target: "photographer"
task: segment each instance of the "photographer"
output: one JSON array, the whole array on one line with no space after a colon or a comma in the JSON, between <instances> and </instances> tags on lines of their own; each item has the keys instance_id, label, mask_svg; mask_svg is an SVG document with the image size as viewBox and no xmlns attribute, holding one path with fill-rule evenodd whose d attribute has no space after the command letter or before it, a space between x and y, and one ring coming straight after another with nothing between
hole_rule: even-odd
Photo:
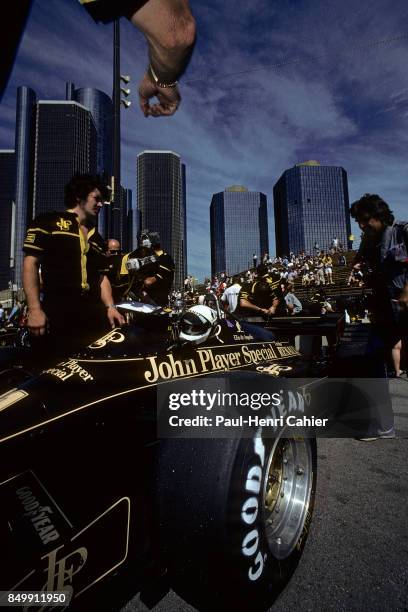
<instances>
[{"instance_id":1,"label":"photographer","mask_svg":"<svg viewBox=\"0 0 408 612\"><path fill-rule=\"evenodd\" d=\"M408 222L396 221L387 203L376 194L366 194L359 200L354 202L350 210L351 215L357 222L363 232L362 241L354 263L360 263L366 267L367 282L373 288L372 323L370 336L363 362L363 376L379 379L386 376L386 361L392 351L397 376L399 373L399 354L402 340L407 334L408 276ZM395 438L394 420L388 385L378 388L376 416L370 420L366 437L360 439L368 441L384 438Z\"/></svg>"},{"instance_id":2,"label":"photographer","mask_svg":"<svg viewBox=\"0 0 408 612\"><path fill-rule=\"evenodd\" d=\"M370 282L374 295L372 307L373 313L373 323L375 332L381 340L387 353L391 350L396 376L400 376L400 356L402 339L407 336L408 320L407 316L408 296L408 221L396 221L387 203L377 195L365 194L362 198L353 204L350 210L352 216L358 223L363 232L363 238L355 262L365 264L371 269Z\"/></svg>"}]
</instances>

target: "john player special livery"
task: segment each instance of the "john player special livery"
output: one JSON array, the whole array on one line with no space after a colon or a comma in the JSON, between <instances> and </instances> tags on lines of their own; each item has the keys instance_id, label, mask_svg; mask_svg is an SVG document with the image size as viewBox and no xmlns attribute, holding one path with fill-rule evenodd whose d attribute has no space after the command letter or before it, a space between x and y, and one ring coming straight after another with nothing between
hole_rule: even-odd
<instances>
[{"instance_id":1,"label":"john player special livery","mask_svg":"<svg viewBox=\"0 0 408 612\"><path fill-rule=\"evenodd\" d=\"M132 311L132 322L105 335L80 352L51 364L38 376L29 378L0 396L0 522L2 568L0 576L0 591L65 591L72 596L71 608L79 610L118 610L135 592L162 594L171 586L199 609L227 602L239 609L264 610L272 602L294 571L307 537L313 509L316 473L316 449L314 440L277 431L273 437L265 436L259 428L250 437L160 439L157 435L157 391L161 383L176 391L179 382L194 379L198 389L202 381L221 376L232 388L235 380L249 391L269 388L280 376L303 377L308 376L294 346L274 341L273 334L230 318L206 314L205 307L197 307L177 318L161 310L148 312L146 305L123 305ZM37 603L25 609L46 610L46 603Z\"/></svg>"}]
</instances>

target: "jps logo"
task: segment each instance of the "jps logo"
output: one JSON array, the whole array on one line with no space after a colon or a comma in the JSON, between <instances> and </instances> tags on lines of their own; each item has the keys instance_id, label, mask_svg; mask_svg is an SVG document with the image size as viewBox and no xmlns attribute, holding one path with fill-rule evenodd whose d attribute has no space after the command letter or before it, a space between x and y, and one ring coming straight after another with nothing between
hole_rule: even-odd
<instances>
[{"instance_id":1,"label":"jps logo","mask_svg":"<svg viewBox=\"0 0 408 612\"><path fill-rule=\"evenodd\" d=\"M62 591L66 585L66 583L72 583L73 576L81 570L87 561L88 553L87 549L85 547L81 547L58 560L57 559L57 552L63 548L62 546L52 551L41 558L45 560L48 556L47 581L43 588L50 592L55 590Z\"/></svg>"},{"instance_id":2,"label":"jps logo","mask_svg":"<svg viewBox=\"0 0 408 612\"><path fill-rule=\"evenodd\" d=\"M72 221L66 220L62 218L60 218L56 225L62 230L69 230L70 226L72 225Z\"/></svg>"},{"instance_id":3,"label":"jps logo","mask_svg":"<svg viewBox=\"0 0 408 612\"><path fill-rule=\"evenodd\" d=\"M105 347L109 343L122 343L125 339L125 335L120 332L116 330L113 330L101 338L98 339L92 343L89 347L91 349L99 349Z\"/></svg>"},{"instance_id":4,"label":"jps logo","mask_svg":"<svg viewBox=\"0 0 408 612\"><path fill-rule=\"evenodd\" d=\"M27 234L25 242L29 244L31 244L35 242L35 234L29 234L31 233Z\"/></svg>"}]
</instances>

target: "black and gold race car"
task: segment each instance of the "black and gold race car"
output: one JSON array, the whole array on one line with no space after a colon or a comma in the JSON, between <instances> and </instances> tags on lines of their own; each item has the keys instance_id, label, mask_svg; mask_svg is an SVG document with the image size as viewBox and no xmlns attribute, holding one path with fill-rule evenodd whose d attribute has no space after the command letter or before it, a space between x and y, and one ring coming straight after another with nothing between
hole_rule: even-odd
<instances>
[{"instance_id":1,"label":"black and gold race car","mask_svg":"<svg viewBox=\"0 0 408 612\"><path fill-rule=\"evenodd\" d=\"M312 518L316 483L316 444L313 438L290 434L284 426L266 431L262 421L239 436L239 426L230 434L185 427L166 437L169 409L168 398L189 387L236 390L250 393L275 389L282 393L282 381L306 377L305 365L293 345L276 341L271 333L228 317L216 319L204 342L182 342L171 314L134 307L132 322L95 340L86 349L48 366L41 374L24 380L0 396L0 534L2 566L0 592L64 592L71 597L70 610L117 610L140 589L144 598L160 597L170 586L199 609L217 609L218 604L259 611L268 607L289 579L305 546ZM292 405L311 399L304 390L293 392ZM47 610L47 604L33 601L29 610ZM194 334L194 324L189 320L189 331ZM209 418L209 409L200 412Z\"/></svg>"}]
</instances>

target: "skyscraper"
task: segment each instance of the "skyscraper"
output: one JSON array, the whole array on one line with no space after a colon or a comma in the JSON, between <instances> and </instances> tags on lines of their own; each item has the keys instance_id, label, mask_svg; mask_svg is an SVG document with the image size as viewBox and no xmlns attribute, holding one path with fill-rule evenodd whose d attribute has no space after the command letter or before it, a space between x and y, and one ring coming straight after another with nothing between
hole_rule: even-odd
<instances>
[{"instance_id":1,"label":"skyscraper","mask_svg":"<svg viewBox=\"0 0 408 612\"><path fill-rule=\"evenodd\" d=\"M159 232L164 250L171 255L175 263L175 287L181 287L186 274L185 263L185 205L183 201L183 177L180 156L172 151L144 151L137 156L137 207L140 214L140 230L146 229Z\"/></svg>"},{"instance_id":2,"label":"skyscraper","mask_svg":"<svg viewBox=\"0 0 408 612\"><path fill-rule=\"evenodd\" d=\"M213 195L210 208L211 254L212 275L225 271L232 275L247 269L253 265L253 254L257 255L259 262L264 254L269 251L267 211L267 200L265 194L260 192L250 191L246 188L241 186L233 186Z\"/></svg>"},{"instance_id":3,"label":"skyscraper","mask_svg":"<svg viewBox=\"0 0 408 612\"><path fill-rule=\"evenodd\" d=\"M14 150L0 150L0 183L1 187L0 194L0 290L6 289L10 280L12 280L10 267L12 259L11 244L12 240L13 212L15 196L15 154Z\"/></svg>"},{"instance_id":4,"label":"skyscraper","mask_svg":"<svg viewBox=\"0 0 408 612\"><path fill-rule=\"evenodd\" d=\"M110 184L113 171L112 155L113 151L113 106L111 98L105 93L97 89L88 87L80 88L76 89L74 83L68 82L66 85L66 99L76 101L86 108L91 112L95 125L97 137L96 136L97 173L105 177L106 181ZM102 235L108 237L109 230L114 230L109 225L112 210L110 206L106 205L103 208L99 216L99 230ZM115 220L116 230L118 231L121 224L121 217L123 213L118 206L113 213ZM117 236L120 239L119 233Z\"/></svg>"},{"instance_id":5,"label":"skyscraper","mask_svg":"<svg viewBox=\"0 0 408 612\"><path fill-rule=\"evenodd\" d=\"M134 222L135 212L132 207L132 190L128 189L124 189L124 197L125 201L124 206L124 215L123 219L122 226L121 242L123 251L131 251L135 249L137 245L137 239L134 230Z\"/></svg>"},{"instance_id":6,"label":"skyscraper","mask_svg":"<svg viewBox=\"0 0 408 612\"><path fill-rule=\"evenodd\" d=\"M96 173L96 129L91 113L79 103L72 101L39 101L35 106L35 127L33 175L33 216L52 210L64 210L64 185L77 173Z\"/></svg>"},{"instance_id":7,"label":"skyscraper","mask_svg":"<svg viewBox=\"0 0 408 612\"><path fill-rule=\"evenodd\" d=\"M22 283L22 270L23 254L22 249L28 220L32 218L32 179L31 175L32 165L32 144L34 136L33 123L33 111L36 100L36 94L32 89L22 86L17 89L15 148L16 178L15 205L15 228L14 253L14 282L21 287Z\"/></svg>"},{"instance_id":8,"label":"skyscraper","mask_svg":"<svg viewBox=\"0 0 408 612\"><path fill-rule=\"evenodd\" d=\"M182 202L184 222L183 248L183 256L184 274L186 277L188 271L187 262L187 207L186 184L186 166L183 162L181 165L182 177Z\"/></svg>"},{"instance_id":9,"label":"skyscraper","mask_svg":"<svg viewBox=\"0 0 408 612\"><path fill-rule=\"evenodd\" d=\"M316 246L323 250L330 249L333 238L337 238L345 248L351 231L350 224L347 173L343 168L335 166L323 166L315 161L309 161L297 165L285 171L275 185L273 190L274 198L276 249L277 255L288 255L290 251L298 254L301 250L311 254Z\"/></svg>"},{"instance_id":10,"label":"skyscraper","mask_svg":"<svg viewBox=\"0 0 408 612\"><path fill-rule=\"evenodd\" d=\"M113 125L113 111L112 102L109 96L103 92L97 89L87 87L74 90L73 99L91 112L95 124L97 135L96 145L97 151L97 157L96 170L98 174L104 174L110 179L112 172L112 147Z\"/></svg>"}]
</instances>

